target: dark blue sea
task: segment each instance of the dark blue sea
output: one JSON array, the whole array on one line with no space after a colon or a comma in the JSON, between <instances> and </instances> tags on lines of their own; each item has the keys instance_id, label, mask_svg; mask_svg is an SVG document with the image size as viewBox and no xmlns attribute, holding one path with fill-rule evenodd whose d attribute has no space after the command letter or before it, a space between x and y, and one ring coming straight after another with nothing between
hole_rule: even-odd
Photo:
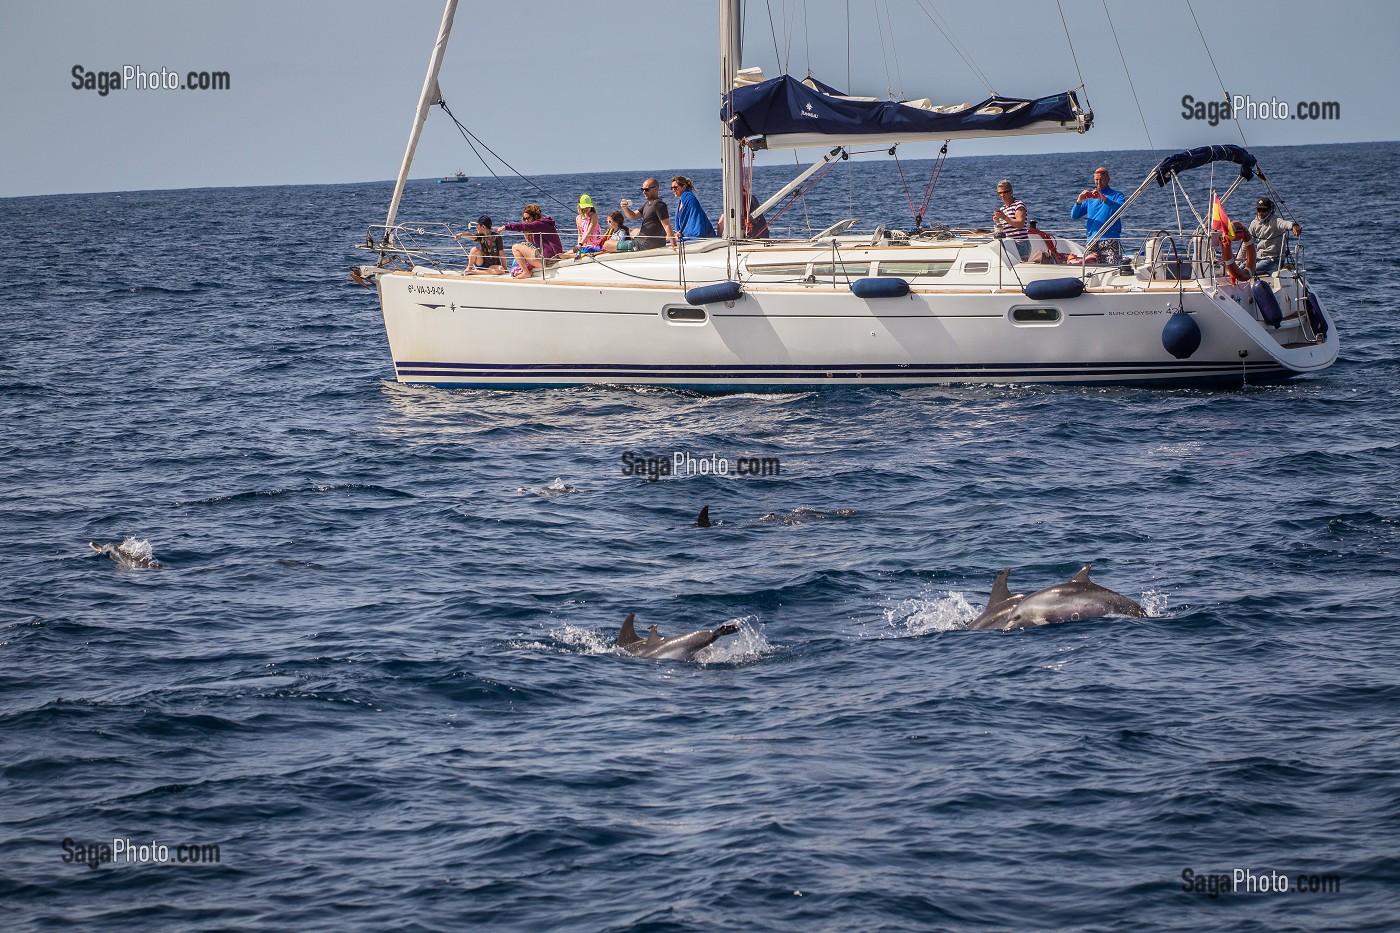
<instances>
[{"instance_id":1,"label":"dark blue sea","mask_svg":"<svg viewBox=\"0 0 1400 933\"><path fill-rule=\"evenodd\" d=\"M1260 150L1261 162L1303 224L1311 280L1334 312L1343 352L1330 371L1286 384L1204 390L999 386L715 396L660 390L448 391L396 385L375 296L346 278L369 224L383 222L390 184L138 192L0 200L10 238L0 319L0 926L6 930L1241 931L1400 929L1400 363L1400 287L1391 234L1399 143ZM949 160L929 216L986 224L1000 177L1012 177L1035 216L1067 224L1068 205L1102 162L1122 189L1146 176L1152 152ZM403 218L467 223L483 211L508 221L531 199L569 226L581 191L609 206L673 166L625 174L536 178L551 200L516 180L410 185ZM1148 618L1086 620L1013 633L965 631L1003 566L1023 591L1062 581L1088 562L1096 580L1143 603ZM843 215L907 226L911 210L893 163L847 164L782 222L820 227ZM742 628L693 663L620 657L610 646L627 612L670 635L735 621ZM671 457L779 457L777 476L624 476L623 456ZM87 546L130 539L164 567L127 570ZM1259 892L1260 879L1281 877L1337 890ZM719 200L715 172L692 172L708 206ZM902 165L918 202L929 162ZM1246 219L1258 186L1247 186L1234 210ZM769 191L787 173L760 170ZM715 527L691 524L707 504Z\"/></svg>"}]
</instances>

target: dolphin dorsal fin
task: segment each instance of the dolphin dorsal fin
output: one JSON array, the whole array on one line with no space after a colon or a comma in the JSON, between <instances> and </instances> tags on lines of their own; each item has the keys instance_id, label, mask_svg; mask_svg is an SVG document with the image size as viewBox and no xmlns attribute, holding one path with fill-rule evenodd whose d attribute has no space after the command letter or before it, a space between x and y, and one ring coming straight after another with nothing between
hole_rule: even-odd
<instances>
[{"instance_id":1,"label":"dolphin dorsal fin","mask_svg":"<svg viewBox=\"0 0 1400 933\"><path fill-rule=\"evenodd\" d=\"M640 640L635 631L634 625L635 617L635 613L629 613L622 625L616 641L617 646L625 646L636 642Z\"/></svg>"},{"instance_id":2,"label":"dolphin dorsal fin","mask_svg":"<svg viewBox=\"0 0 1400 933\"><path fill-rule=\"evenodd\" d=\"M657 625L653 624L649 627L648 636L646 640L646 646L649 647L660 644L663 639L659 634Z\"/></svg>"},{"instance_id":3,"label":"dolphin dorsal fin","mask_svg":"<svg viewBox=\"0 0 1400 933\"><path fill-rule=\"evenodd\" d=\"M1090 573L1091 565L1085 564L1069 581L1073 583L1090 583Z\"/></svg>"},{"instance_id":4,"label":"dolphin dorsal fin","mask_svg":"<svg viewBox=\"0 0 1400 933\"><path fill-rule=\"evenodd\" d=\"M1008 568L1002 570L997 576L992 587L988 601L988 607L1004 601L1010 598L1007 582L1010 570Z\"/></svg>"},{"instance_id":5,"label":"dolphin dorsal fin","mask_svg":"<svg viewBox=\"0 0 1400 933\"><path fill-rule=\"evenodd\" d=\"M709 517L709 508L707 504L700 510L694 523L695 526L703 528L713 527Z\"/></svg>"}]
</instances>

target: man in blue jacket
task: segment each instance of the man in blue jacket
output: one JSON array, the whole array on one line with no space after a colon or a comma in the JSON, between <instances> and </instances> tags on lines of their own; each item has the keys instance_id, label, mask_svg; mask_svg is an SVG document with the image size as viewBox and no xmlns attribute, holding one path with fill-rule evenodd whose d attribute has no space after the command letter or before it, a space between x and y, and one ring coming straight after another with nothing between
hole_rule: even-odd
<instances>
[{"instance_id":1,"label":"man in blue jacket","mask_svg":"<svg viewBox=\"0 0 1400 933\"><path fill-rule=\"evenodd\" d=\"M1071 219L1086 218L1086 236L1091 237L1101 229L1106 221L1124 204L1125 194L1109 186L1109 171L1101 165L1093 173L1095 187L1081 192L1071 211ZM1107 229L1103 231L1103 236L1085 258L1087 262L1096 254L1101 264L1118 265L1122 261L1121 232L1121 220L1117 220Z\"/></svg>"}]
</instances>

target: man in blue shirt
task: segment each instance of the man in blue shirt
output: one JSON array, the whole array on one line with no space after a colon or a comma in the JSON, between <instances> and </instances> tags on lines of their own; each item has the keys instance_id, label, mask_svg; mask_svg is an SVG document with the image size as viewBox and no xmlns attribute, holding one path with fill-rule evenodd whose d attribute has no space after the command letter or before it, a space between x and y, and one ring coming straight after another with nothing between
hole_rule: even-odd
<instances>
[{"instance_id":1,"label":"man in blue shirt","mask_svg":"<svg viewBox=\"0 0 1400 933\"><path fill-rule=\"evenodd\" d=\"M1081 192L1071 211L1071 219L1086 218L1086 236L1091 237L1101 229L1106 221L1124 204L1125 194L1109 186L1109 171L1101 165L1093 173L1095 187ZM1103 236L1085 258L1087 263L1096 254L1100 264L1118 265L1122 261L1121 234L1121 220L1117 220L1103 232Z\"/></svg>"}]
</instances>

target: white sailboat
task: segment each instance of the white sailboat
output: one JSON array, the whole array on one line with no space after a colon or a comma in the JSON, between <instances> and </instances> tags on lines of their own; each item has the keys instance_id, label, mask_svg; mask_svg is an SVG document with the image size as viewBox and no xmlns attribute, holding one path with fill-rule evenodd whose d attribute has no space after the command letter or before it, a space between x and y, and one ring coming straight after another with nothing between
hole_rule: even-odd
<instances>
[{"instance_id":1,"label":"white sailboat","mask_svg":"<svg viewBox=\"0 0 1400 933\"><path fill-rule=\"evenodd\" d=\"M377 262L356 267L353 277L377 288L397 379L403 383L482 388L556 387L595 383L683 387L704 391L794 390L837 385L908 386L947 383L1142 383L1166 385L1269 381L1322 370L1336 360L1339 339L1328 312L1306 284L1300 253L1274 274L1239 283L1228 275L1217 254L1208 218L1196 213L1189 226L1148 239L1133 261L1114 266L1034 264L1025 260L1011 241L975 231L885 229L856 236L844 222L805 240L750 239L741 165L745 154L759 149L879 143L1052 132L1085 132L1093 122L1073 91L1035 100L992 98L978 105L938 107L927 101L884 101L850 97L810 79L740 77L739 0L720 0L720 130L724 186L723 237L633 253L609 253L553 263L523 280L465 274L466 254L446 224L397 223L399 201L428 108L439 99L437 80L457 4L448 0L387 218L361 247L377 254ZM1241 171L1222 203L1244 182L1263 177L1253 156L1238 147L1212 147L1172 156L1160 163L1111 220L1118 220L1152 185L1179 185L1177 175L1201 164L1234 163ZM1055 238L1056 252L1084 257L1094 244Z\"/></svg>"}]
</instances>

